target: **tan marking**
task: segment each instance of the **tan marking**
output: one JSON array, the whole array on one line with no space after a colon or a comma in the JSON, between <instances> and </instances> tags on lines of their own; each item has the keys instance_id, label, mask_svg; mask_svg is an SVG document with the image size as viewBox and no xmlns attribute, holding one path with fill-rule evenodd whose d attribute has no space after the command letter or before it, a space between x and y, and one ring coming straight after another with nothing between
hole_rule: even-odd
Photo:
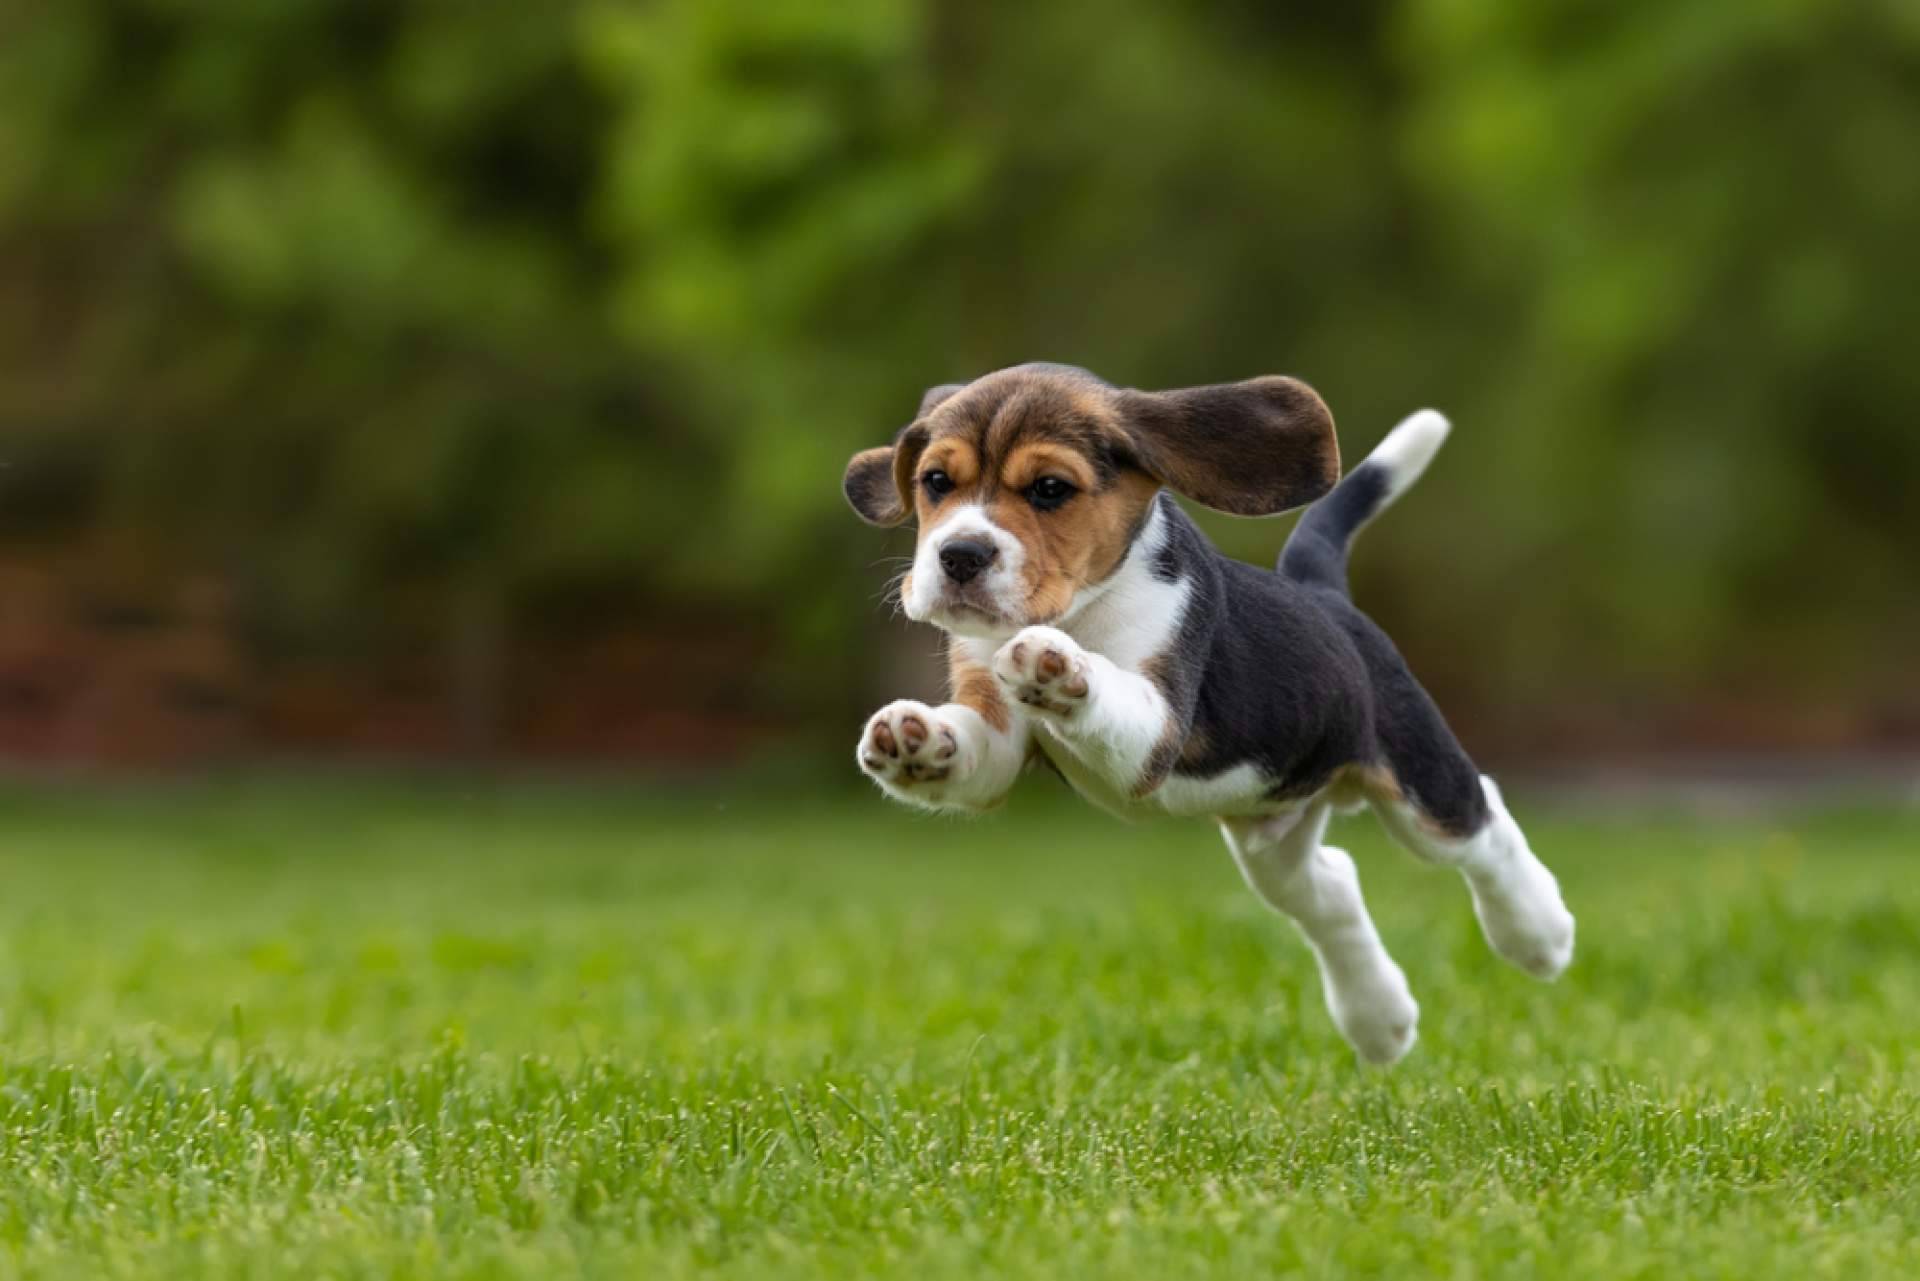
<instances>
[{"instance_id":1,"label":"tan marking","mask_svg":"<svg viewBox=\"0 0 1920 1281\"><path fill-rule=\"evenodd\" d=\"M1002 484L1008 489L1023 492L1041 477L1051 475L1068 482L1081 492L1092 491L1097 483L1097 473L1083 452L1051 441L1017 445L1001 465L999 471Z\"/></svg>"},{"instance_id":2,"label":"tan marking","mask_svg":"<svg viewBox=\"0 0 1920 1281\"><path fill-rule=\"evenodd\" d=\"M1197 731L1183 740L1180 723L1173 714L1167 667L1171 657L1164 652L1155 655L1142 664L1141 672L1160 692L1168 707L1168 722L1161 738L1148 758L1132 791L1133 800L1144 799L1159 787L1171 773L1176 763L1193 749L1193 743L1202 739Z\"/></svg>"},{"instance_id":3,"label":"tan marking","mask_svg":"<svg viewBox=\"0 0 1920 1281\"><path fill-rule=\"evenodd\" d=\"M1001 694L998 682L989 669L965 658L956 651L950 655L949 679L952 701L975 710L994 731L1005 733L1011 724L1009 710Z\"/></svg>"},{"instance_id":4,"label":"tan marking","mask_svg":"<svg viewBox=\"0 0 1920 1281\"><path fill-rule=\"evenodd\" d=\"M936 469L945 471L956 484L956 493L971 486L979 479L980 467L979 454L970 441L958 436L943 436L927 447L920 457L916 478ZM924 485L919 488L924 493Z\"/></svg>"},{"instance_id":5,"label":"tan marking","mask_svg":"<svg viewBox=\"0 0 1920 1281\"><path fill-rule=\"evenodd\" d=\"M1384 766L1373 764L1348 765L1334 775L1329 790L1337 804L1363 801L1371 804L1404 805L1405 795L1396 777Z\"/></svg>"},{"instance_id":6,"label":"tan marking","mask_svg":"<svg viewBox=\"0 0 1920 1281\"><path fill-rule=\"evenodd\" d=\"M1363 800L1376 807L1390 807L1412 815L1416 824L1428 834L1440 840L1457 841L1465 834L1448 828L1444 823L1426 811L1416 798L1406 791L1388 766L1376 764L1348 766L1336 776L1334 786L1349 798Z\"/></svg>"},{"instance_id":7,"label":"tan marking","mask_svg":"<svg viewBox=\"0 0 1920 1281\"><path fill-rule=\"evenodd\" d=\"M1196 729L1189 733L1181 749L1178 763L1190 766L1198 765L1206 759L1212 747L1210 740L1202 730Z\"/></svg>"}]
</instances>

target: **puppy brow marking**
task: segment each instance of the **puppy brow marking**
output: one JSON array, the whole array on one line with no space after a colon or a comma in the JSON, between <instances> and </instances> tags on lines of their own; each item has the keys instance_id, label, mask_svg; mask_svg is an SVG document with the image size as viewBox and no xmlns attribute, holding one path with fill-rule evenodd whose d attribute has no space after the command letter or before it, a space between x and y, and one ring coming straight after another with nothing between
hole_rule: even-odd
<instances>
[{"instance_id":1,"label":"puppy brow marking","mask_svg":"<svg viewBox=\"0 0 1920 1281\"><path fill-rule=\"evenodd\" d=\"M1055 443L1042 441L1015 445L999 468L1002 480L1011 489L1022 490L1043 474L1057 474L1083 491L1092 491L1098 481L1093 468L1080 452Z\"/></svg>"},{"instance_id":2,"label":"puppy brow marking","mask_svg":"<svg viewBox=\"0 0 1920 1281\"><path fill-rule=\"evenodd\" d=\"M922 475L933 469L945 470L959 488L971 485L977 481L981 470L978 452L966 441L952 437L943 437L930 444L922 455L919 471Z\"/></svg>"}]
</instances>

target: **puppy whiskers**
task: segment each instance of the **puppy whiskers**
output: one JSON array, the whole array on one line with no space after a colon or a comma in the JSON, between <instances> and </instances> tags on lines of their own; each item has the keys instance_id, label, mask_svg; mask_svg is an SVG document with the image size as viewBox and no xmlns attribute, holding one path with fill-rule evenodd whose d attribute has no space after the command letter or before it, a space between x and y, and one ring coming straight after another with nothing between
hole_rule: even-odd
<instances>
[{"instance_id":1,"label":"puppy whiskers","mask_svg":"<svg viewBox=\"0 0 1920 1281\"><path fill-rule=\"evenodd\" d=\"M900 557L888 557L874 563L875 568L888 563L902 566L899 570L886 579L875 598L887 606L892 617L901 617L904 613L904 601L900 590L912 567L912 558Z\"/></svg>"}]
</instances>

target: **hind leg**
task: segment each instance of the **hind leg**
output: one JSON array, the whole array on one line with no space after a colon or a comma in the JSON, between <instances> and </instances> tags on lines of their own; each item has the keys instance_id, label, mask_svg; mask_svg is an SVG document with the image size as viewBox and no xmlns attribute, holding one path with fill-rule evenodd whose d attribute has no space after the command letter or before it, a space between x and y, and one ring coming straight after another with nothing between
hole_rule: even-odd
<instances>
[{"instance_id":1,"label":"hind leg","mask_svg":"<svg viewBox=\"0 0 1920 1281\"><path fill-rule=\"evenodd\" d=\"M1484 937L1497 955L1543 981L1557 978L1572 959L1575 926L1552 872L1535 856L1492 779L1480 775L1476 783L1484 804L1471 807L1480 822L1464 834L1450 834L1436 818L1397 789L1378 789L1370 799L1383 824L1399 843L1422 859L1457 869L1467 882Z\"/></svg>"},{"instance_id":2,"label":"hind leg","mask_svg":"<svg viewBox=\"0 0 1920 1281\"><path fill-rule=\"evenodd\" d=\"M1345 851L1321 845L1330 811L1325 799L1316 799L1295 812L1268 818L1222 820L1222 831L1247 884L1267 903L1293 920L1317 956L1326 1003L1341 1033L1365 1061L1392 1064L1414 1044L1419 1011L1401 969L1386 952L1366 908L1353 861Z\"/></svg>"}]
</instances>

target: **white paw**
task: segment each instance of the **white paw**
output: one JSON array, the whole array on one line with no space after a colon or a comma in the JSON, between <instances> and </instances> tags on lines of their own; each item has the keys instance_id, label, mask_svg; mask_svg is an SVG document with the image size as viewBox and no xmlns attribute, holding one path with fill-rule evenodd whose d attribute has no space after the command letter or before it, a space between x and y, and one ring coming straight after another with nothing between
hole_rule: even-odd
<instances>
[{"instance_id":1,"label":"white paw","mask_svg":"<svg viewBox=\"0 0 1920 1281\"><path fill-rule=\"evenodd\" d=\"M1377 974L1365 983L1336 990L1328 982L1325 994L1337 1027L1362 1061L1386 1067L1404 1057L1416 1043L1419 1008L1409 989L1402 969L1389 958L1384 958Z\"/></svg>"},{"instance_id":2,"label":"white paw","mask_svg":"<svg viewBox=\"0 0 1920 1281\"><path fill-rule=\"evenodd\" d=\"M1061 631L1047 626L1026 627L998 651L993 661L993 672L1008 696L1016 702L1060 718L1071 718L1085 704L1090 692L1090 661L1078 643Z\"/></svg>"},{"instance_id":3,"label":"white paw","mask_svg":"<svg viewBox=\"0 0 1920 1281\"><path fill-rule=\"evenodd\" d=\"M1401 967L1376 943L1370 953L1359 958L1344 958L1345 964L1333 965L1323 956L1321 967L1324 993L1330 1013L1342 1035L1365 1062L1386 1067L1402 1058L1416 1044L1419 1009ZM1329 873L1349 882L1358 895L1358 877L1352 858L1342 849L1323 846L1320 851Z\"/></svg>"},{"instance_id":4,"label":"white paw","mask_svg":"<svg viewBox=\"0 0 1920 1281\"><path fill-rule=\"evenodd\" d=\"M1555 876L1529 852L1524 851L1497 878L1471 881L1474 908L1490 947L1503 959L1542 981L1556 979L1572 961L1576 922L1564 904Z\"/></svg>"},{"instance_id":5,"label":"white paw","mask_svg":"<svg viewBox=\"0 0 1920 1281\"><path fill-rule=\"evenodd\" d=\"M856 754L861 769L882 786L911 796L937 791L966 772L971 763L959 731L941 712L915 700L898 700L875 713L867 723Z\"/></svg>"}]
</instances>

